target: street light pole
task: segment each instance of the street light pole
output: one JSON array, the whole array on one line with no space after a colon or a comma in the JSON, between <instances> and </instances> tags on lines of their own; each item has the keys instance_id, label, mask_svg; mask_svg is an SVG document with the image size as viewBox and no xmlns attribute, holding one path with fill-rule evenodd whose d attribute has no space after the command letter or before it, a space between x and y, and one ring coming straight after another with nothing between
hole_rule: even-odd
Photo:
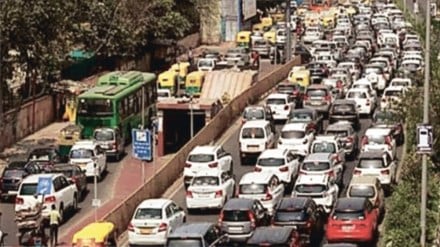
<instances>
[{"instance_id":1,"label":"street light pole","mask_svg":"<svg viewBox=\"0 0 440 247\"><path fill-rule=\"evenodd\" d=\"M423 121L424 125L429 123L429 106L430 68L430 35L431 25L430 0L427 0L426 15L426 35L425 59L424 90ZM420 241L421 247L425 247L426 243L426 224L427 190L427 154L423 154L422 159L421 196L421 209L420 220L421 232Z\"/></svg>"},{"instance_id":2,"label":"street light pole","mask_svg":"<svg viewBox=\"0 0 440 247\"><path fill-rule=\"evenodd\" d=\"M193 108L193 97L191 94L189 103L190 111L190 135L191 139L193 138L194 134L194 121L193 117L194 119Z\"/></svg>"},{"instance_id":3,"label":"street light pole","mask_svg":"<svg viewBox=\"0 0 440 247\"><path fill-rule=\"evenodd\" d=\"M95 175L93 179L94 179L94 199L95 203L97 203L98 197L98 187L97 182L99 170L96 163L94 165L94 175ZM95 207L94 214L95 222L99 221L98 220L98 206L100 205L92 205Z\"/></svg>"},{"instance_id":4,"label":"street light pole","mask_svg":"<svg viewBox=\"0 0 440 247\"><path fill-rule=\"evenodd\" d=\"M286 0L286 23L287 29L286 50L287 48L285 55L286 53L286 61L290 61L292 57L292 39L291 15L291 9L290 0Z\"/></svg>"}]
</instances>

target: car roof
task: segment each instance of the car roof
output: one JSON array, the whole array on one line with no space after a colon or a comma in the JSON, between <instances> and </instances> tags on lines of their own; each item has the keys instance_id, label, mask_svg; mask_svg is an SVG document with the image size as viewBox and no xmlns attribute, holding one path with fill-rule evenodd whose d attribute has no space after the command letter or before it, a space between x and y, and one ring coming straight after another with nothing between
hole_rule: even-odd
<instances>
[{"instance_id":1,"label":"car roof","mask_svg":"<svg viewBox=\"0 0 440 247\"><path fill-rule=\"evenodd\" d=\"M228 200L222 209L227 211L230 210L246 210L251 209L253 204L254 204L255 199L241 198L232 198Z\"/></svg>"},{"instance_id":2,"label":"car roof","mask_svg":"<svg viewBox=\"0 0 440 247\"><path fill-rule=\"evenodd\" d=\"M349 92L363 92L368 93L368 89L364 88L351 88L347 91L347 95Z\"/></svg>"},{"instance_id":3,"label":"car roof","mask_svg":"<svg viewBox=\"0 0 440 247\"><path fill-rule=\"evenodd\" d=\"M199 237L200 235L204 235L213 225L213 223L207 222L193 222L189 223L185 223L175 229L174 230L169 236L170 237Z\"/></svg>"},{"instance_id":4,"label":"car roof","mask_svg":"<svg viewBox=\"0 0 440 247\"><path fill-rule=\"evenodd\" d=\"M23 181L23 183L38 183L39 178L49 178L53 180L56 177L62 175L58 173L46 173L44 174L33 174L26 177Z\"/></svg>"},{"instance_id":5,"label":"car roof","mask_svg":"<svg viewBox=\"0 0 440 247\"><path fill-rule=\"evenodd\" d=\"M190 156L192 154L215 154L218 147L219 146L207 145L201 145L193 148L194 149L190 152Z\"/></svg>"},{"instance_id":6,"label":"car roof","mask_svg":"<svg viewBox=\"0 0 440 247\"><path fill-rule=\"evenodd\" d=\"M262 243L278 244L282 244L286 243L286 241L290 239L292 234L293 229L291 228L279 226L264 226L262 227L257 227L251 237L248 239L247 244L254 244L258 245Z\"/></svg>"},{"instance_id":7,"label":"car roof","mask_svg":"<svg viewBox=\"0 0 440 247\"><path fill-rule=\"evenodd\" d=\"M281 132L282 131L288 131L295 130L302 131L306 131L308 124L306 123L286 123L282 128Z\"/></svg>"},{"instance_id":8,"label":"car roof","mask_svg":"<svg viewBox=\"0 0 440 247\"><path fill-rule=\"evenodd\" d=\"M262 152L259 157L260 158L283 158L287 150L283 149L273 148L271 149L267 149Z\"/></svg>"},{"instance_id":9,"label":"car roof","mask_svg":"<svg viewBox=\"0 0 440 247\"><path fill-rule=\"evenodd\" d=\"M96 148L98 144L95 142L91 140L81 140L76 142L75 142L73 146L72 147L73 151L75 149L92 149Z\"/></svg>"},{"instance_id":10,"label":"car roof","mask_svg":"<svg viewBox=\"0 0 440 247\"><path fill-rule=\"evenodd\" d=\"M247 128L264 128L268 123L269 125L269 121L265 120L256 120L252 121L249 121L243 124L242 129Z\"/></svg>"},{"instance_id":11,"label":"car roof","mask_svg":"<svg viewBox=\"0 0 440 247\"><path fill-rule=\"evenodd\" d=\"M318 135L316 136L315 137L314 143L315 142L323 141L329 142L333 141L337 141L337 137L336 137L332 135Z\"/></svg>"},{"instance_id":12,"label":"car roof","mask_svg":"<svg viewBox=\"0 0 440 247\"><path fill-rule=\"evenodd\" d=\"M360 185L375 185L378 179L376 176L373 176L363 175L361 176L353 176L350 182L350 185L355 185L353 184Z\"/></svg>"},{"instance_id":13,"label":"car roof","mask_svg":"<svg viewBox=\"0 0 440 247\"><path fill-rule=\"evenodd\" d=\"M265 110L265 106L261 105L250 105L252 106L247 106L244 110L244 111L257 110Z\"/></svg>"},{"instance_id":14,"label":"car roof","mask_svg":"<svg viewBox=\"0 0 440 247\"><path fill-rule=\"evenodd\" d=\"M334 154L328 153L310 153L304 158L304 162L317 161L329 161L331 157Z\"/></svg>"},{"instance_id":15,"label":"car roof","mask_svg":"<svg viewBox=\"0 0 440 247\"><path fill-rule=\"evenodd\" d=\"M297 179L296 183L294 184L326 184L329 179L329 175L327 174L300 174Z\"/></svg>"},{"instance_id":16,"label":"car roof","mask_svg":"<svg viewBox=\"0 0 440 247\"><path fill-rule=\"evenodd\" d=\"M328 90L328 87L325 85L317 84L314 84L310 85L308 88L307 86L307 90L310 89L324 89Z\"/></svg>"},{"instance_id":17,"label":"car roof","mask_svg":"<svg viewBox=\"0 0 440 247\"><path fill-rule=\"evenodd\" d=\"M365 133L365 136L373 135L374 136L382 136L387 135L393 130L390 128L386 128L370 127L372 128L368 128Z\"/></svg>"},{"instance_id":18,"label":"car roof","mask_svg":"<svg viewBox=\"0 0 440 247\"><path fill-rule=\"evenodd\" d=\"M366 198L350 197L352 198L339 198L336 203L335 208L336 210L345 211L359 211L364 209L364 205L366 200L369 200Z\"/></svg>"},{"instance_id":19,"label":"car roof","mask_svg":"<svg viewBox=\"0 0 440 247\"><path fill-rule=\"evenodd\" d=\"M253 184L268 183L271 177L274 176L272 172L267 171L255 172L257 171L254 171L246 173L241 177L239 184Z\"/></svg>"},{"instance_id":20,"label":"car roof","mask_svg":"<svg viewBox=\"0 0 440 247\"><path fill-rule=\"evenodd\" d=\"M356 101L347 99L336 99L333 103L333 105L339 104L343 105L341 104L351 104L356 105Z\"/></svg>"},{"instance_id":21,"label":"car roof","mask_svg":"<svg viewBox=\"0 0 440 247\"><path fill-rule=\"evenodd\" d=\"M310 198L306 197L285 197L287 198L282 198L277 208L282 209L288 209L286 208L293 209L300 209L304 208L309 200L311 200Z\"/></svg>"},{"instance_id":22,"label":"car roof","mask_svg":"<svg viewBox=\"0 0 440 247\"><path fill-rule=\"evenodd\" d=\"M382 158L385 153L384 151L363 151L365 152L361 152L360 156L359 154L359 159L366 158Z\"/></svg>"},{"instance_id":23,"label":"car roof","mask_svg":"<svg viewBox=\"0 0 440 247\"><path fill-rule=\"evenodd\" d=\"M158 208L156 209L162 208L167 204L171 202L171 200L162 198L158 198L154 199L147 199L141 202L138 206L138 208Z\"/></svg>"},{"instance_id":24,"label":"car roof","mask_svg":"<svg viewBox=\"0 0 440 247\"><path fill-rule=\"evenodd\" d=\"M397 85L395 86L387 86L389 87L385 88L385 91L400 91L404 89L406 87Z\"/></svg>"},{"instance_id":25,"label":"car roof","mask_svg":"<svg viewBox=\"0 0 440 247\"><path fill-rule=\"evenodd\" d=\"M282 98L283 99L287 99L288 97L288 95L279 93L274 93L270 94L267 98L268 99L278 99Z\"/></svg>"}]
</instances>

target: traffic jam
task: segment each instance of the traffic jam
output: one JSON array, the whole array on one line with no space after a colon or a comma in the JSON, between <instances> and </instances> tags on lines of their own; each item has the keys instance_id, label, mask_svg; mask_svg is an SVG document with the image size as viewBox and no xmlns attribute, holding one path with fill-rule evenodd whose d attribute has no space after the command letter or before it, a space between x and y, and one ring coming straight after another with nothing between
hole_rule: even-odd
<instances>
[{"instance_id":1,"label":"traffic jam","mask_svg":"<svg viewBox=\"0 0 440 247\"><path fill-rule=\"evenodd\" d=\"M248 246L376 246L379 237L380 225L386 213L385 200L392 193L398 174L401 151L405 139L404 127L395 110L405 93L418 83L414 76L423 70L422 48L420 38L395 4L377 1L373 4L353 1L349 4L322 10L318 13L296 5L293 19L297 21L295 54L307 63L292 68L287 78L278 84L262 102L246 107L240 119L240 130L224 144L197 146L188 154L183 175L183 189L170 199L147 199L138 206L128 227L128 241L130 245L163 245L171 247L196 246L234 246L238 244Z\"/></svg>"}]
</instances>

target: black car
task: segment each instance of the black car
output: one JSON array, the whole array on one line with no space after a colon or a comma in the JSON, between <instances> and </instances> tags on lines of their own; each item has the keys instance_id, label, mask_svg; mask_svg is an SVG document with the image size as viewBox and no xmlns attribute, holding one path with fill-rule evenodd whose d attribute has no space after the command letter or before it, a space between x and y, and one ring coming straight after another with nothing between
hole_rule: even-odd
<instances>
[{"instance_id":1,"label":"black car","mask_svg":"<svg viewBox=\"0 0 440 247\"><path fill-rule=\"evenodd\" d=\"M302 197L297 197L293 198L283 198L275 209L273 220L273 224L277 226L291 226L297 229L301 236L302 240L313 246L319 245L324 229L326 218L326 214L322 207L316 205L316 204L312 198Z\"/></svg>"},{"instance_id":2,"label":"black car","mask_svg":"<svg viewBox=\"0 0 440 247\"><path fill-rule=\"evenodd\" d=\"M87 178L85 174L78 165L74 165L62 164L61 165L57 165L52 168L51 172L54 173L63 173L68 179L76 184L78 191L82 197L84 196L87 191Z\"/></svg>"},{"instance_id":3,"label":"black car","mask_svg":"<svg viewBox=\"0 0 440 247\"><path fill-rule=\"evenodd\" d=\"M293 82L285 81L287 82L283 82L279 83L276 87L276 90L278 93L287 94L290 96L291 101L294 101L296 106L299 108L302 107L302 101L305 90L305 87L302 86L296 83L291 83Z\"/></svg>"},{"instance_id":4,"label":"black car","mask_svg":"<svg viewBox=\"0 0 440 247\"><path fill-rule=\"evenodd\" d=\"M66 157L63 156L59 154L58 150L54 147L45 147L41 148L37 148L32 150L29 155L27 160L28 162L32 162L37 164L41 167L43 168L47 166L52 166L56 164L63 163L67 161Z\"/></svg>"},{"instance_id":5,"label":"black car","mask_svg":"<svg viewBox=\"0 0 440 247\"><path fill-rule=\"evenodd\" d=\"M392 128L393 132L393 136L396 141L397 145L402 145L404 142L404 131L403 124L398 118L398 117L395 112L389 110L387 111L381 110L377 110L373 115L372 126L377 127Z\"/></svg>"},{"instance_id":6,"label":"black car","mask_svg":"<svg viewBox=\"0 0 440 247\"><path fill-rule=\"evenodd\" d=\"M357 130L361 128L359 114L357 110L357 106L356 102L352 100L338 99L339 100L335 100L330 108L329 115L329 124L334 123L340 121L346 121L350 122L353 126L353 128Z\"/></svg>"},{"instance_id":7,"label":"black car","mask_svg":"<svg viewBox=\"0 0 440 247\"><path fill-rule=\"evenodd\" d=\"M294 55L296 56L300 56L301 58L301 63L304 64L311 62L312 56L309 50L304 46L300 44L297 44L294 49Z\"/></svg>"},{"instance_id":8,"label":"black car","mask_svg":"<svg viewBox=\"0 0 440 247\"><path fill-rule=\"evenodd\" d=\"M321 133L323 130L323 122L324 118L323 115L318 113L315 109L307 108L304 108L300 109L293 109L289 114L288 123L306 123L308 124L307 129L312 129L314 130L316 134Z\"/></svg>"},{"instance_id":9,"label":"black car","mask_svg":"<svg viewBox=\"0 0 440 247\"><path fill-rule=\"evenodd\" d=\"M257 227L254 232L254 233L247 241L245 245L247 247L273 246L274 247L292 247L300 246L301 241L298 232L292 228L282 227L267 226L265 227Z\"/></svg>"},{"instance_id":10,"label":"black car","mask_svg":"<svg viewBox=\"0 0 440 247\"><path fill-rule=\"evenodd\" d=\"M22 182L28 175L41 173L41 170L39 166L33 163L28 163L22 166L21 165L22 163L20 162L20 166L15 163L11 166L7 166L4 170L1 177L1 200L6 200L10 197L15 196L18 192L19 187Z\"/></svg>"},{"instance_id":11,"label":"black car","mask_svg":"<svg viewBox=\"0 0 440 247\"><path fill-rule=\"evenodd\" d=\"M307 68L310 72L310 80L311 84L318 84L322 82L322 79L328 77L329 73L329 70L326 64L324 63L313 62L308 65L307 64Z\"/></svg>"}]
</instances>

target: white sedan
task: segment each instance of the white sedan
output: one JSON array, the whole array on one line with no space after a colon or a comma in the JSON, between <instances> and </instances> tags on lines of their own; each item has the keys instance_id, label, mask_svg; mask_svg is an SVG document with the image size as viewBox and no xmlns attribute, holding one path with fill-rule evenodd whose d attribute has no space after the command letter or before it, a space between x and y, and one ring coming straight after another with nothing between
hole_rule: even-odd
<instances>
[{"instance_id":1,"label":"white sedan","mask_svg":"<svg viewBox=\"0 0 440 247\"><path fill-rule=\"evenodd\" d=\"M346 99L353 100L356 102L358 109L359 114L364 114L369 115L373 112L375 108L375 104L374 97L369 93L368 89L362 88L352 88L351 90L350 88L346 94Z\"/></svg>"}]
</instances>

